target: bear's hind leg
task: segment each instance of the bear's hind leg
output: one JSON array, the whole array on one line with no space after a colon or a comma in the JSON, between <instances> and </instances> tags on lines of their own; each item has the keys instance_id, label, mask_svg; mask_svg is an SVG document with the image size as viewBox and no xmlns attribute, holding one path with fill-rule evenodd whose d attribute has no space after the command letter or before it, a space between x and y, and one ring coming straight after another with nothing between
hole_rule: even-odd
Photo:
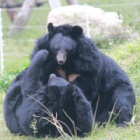
<instances>
[{"instance_id":1,"label":"bear's hind leg","mask_svg":"<svg viewBox=\"0 0 140 140\"><path fill-rule=\"evenodd\" d=\"M24 78L24 80L21 86L21 90L23 94L31 94L33 93L40 88L39 85L40 78L40 74L41 68L46 59L47 59L48 55L48 51L44 50L39 51L37 54L36 54L31 62L31 63L28 69Z\"/></svg>"},{"instance_id":2,"label":"bear's hind leg","mask_svg":"<svg viewBox=\"0 0 140 140\"><path fill-rule=\"evenodd\" d=\"M135 103L135 98L134 94L133 89L130 88L132 87L120 87L118 88L114 91L114 93L112 99L112 109L115 109L113 110L115 114L116 116L117 114L116 124L117 122L117 127L123 127L127 126L130 121L132 117L133 110L133 106Z\"/></svg>"}]
</instances>

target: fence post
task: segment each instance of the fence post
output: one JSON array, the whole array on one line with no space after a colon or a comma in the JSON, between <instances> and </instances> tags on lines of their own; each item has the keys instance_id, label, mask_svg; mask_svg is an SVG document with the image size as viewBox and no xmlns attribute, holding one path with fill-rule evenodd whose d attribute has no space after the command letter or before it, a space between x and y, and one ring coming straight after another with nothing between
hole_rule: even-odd
<instances>
[{"instance_id":1,"label":"fence post","mask_svg":"<svg viewBox=\"0 0 140 140\"><path fill-rule=\"evenodd\" d=\"M3 41L2 34L3 36L2 29L2 18L1 11L2 11L0 8L0 74L3 74L4 66L4 60L3 47Z\"/></svg>"},{"instance_id":2,"label":"fence post","mask_svg":"<svg viewBox=\"0 0 140 140\"><path fill-rule=\"evenodd\" d=\"M87 34L85 35L88 35L86 36L90 38L91 36L90 32L89 19L88 11L86 11L86 18L85 16L86 20L86 26L87 32L86 30ZM87 7L86 3L85 5L85 9Z\"/></svg>"}]
</instances>

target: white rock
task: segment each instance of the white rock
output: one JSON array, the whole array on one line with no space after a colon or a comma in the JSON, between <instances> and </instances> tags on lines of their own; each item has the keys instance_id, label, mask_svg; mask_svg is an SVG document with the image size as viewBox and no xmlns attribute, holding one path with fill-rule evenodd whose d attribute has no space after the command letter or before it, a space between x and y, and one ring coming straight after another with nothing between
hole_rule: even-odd
<instances>
[{"instance_id":1,"label":"white rock","mask_svg":"<svg viewBox=\"0 0 140 140\"><path fill-rule=\"evenodd\" d=\"M50 12L48 16L47 23L52 22L55 26L63 24L67 24L78 25L82 26L85 32L86 33L90 35L90 37L94 37L95 39L98 35L105 36L110 38L117 36L122 33L123 33L123 26L121 25L123 21L119 17L117 13L113 12L106 12L99 8L97 8L85 5L70 5L72 6L67 6L59 8L54 9L51 11Z\"/></svg>"}]
</instances>

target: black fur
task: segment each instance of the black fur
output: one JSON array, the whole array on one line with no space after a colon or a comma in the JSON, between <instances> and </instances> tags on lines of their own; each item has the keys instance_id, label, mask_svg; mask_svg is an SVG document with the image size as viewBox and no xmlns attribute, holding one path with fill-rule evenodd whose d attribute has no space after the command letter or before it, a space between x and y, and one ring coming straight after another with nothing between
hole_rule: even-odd
<instances>
[{"instance_id":1,"label":"black fur","mask_svg":"<svg viewBox=\"0 0 140 140\"><path fill-rule=\"evenodd\" d=\"M49 51L48 59L45 64L42 71L41 76L41 80L45 85L48 80L48 76L52 73L56 73L56 70L59 65L57 61L56 56L58 52L62 52L66 55L67 59L65 63L60 67L65 71L67 75L75 73L80 75L80 77L77 77L75 81L72 82L72 84L77 85L83 92L86 97L92 104L93 113L95 113L95 110L97 103L99 97L98 108L96 114L96 121L102 123L108 121L109 117L109 113L114 109L114 114L118 116L116 120L117 126L126 126L126 123L128 123L132 117L133 107L135 104L135 96L133 88L128 77L124 71L109 57L100 52L96 47L92 40L84 36L82 28L78 26L63 25L55 27L51 24L51 29L49 23L48 28L49 33L42 37L37 40L36 46L31 56L32 59L36 53L40 50L44 49Z\"/></svg>"},{"instance_id":2,"label":"black fur","mask_svg":"<svg viewBox=\"0 0 140 140\"><path fill-rule=\"evenodd\" d=\"M76 86L71 84L62 78L51 75L46 85L43 85L40 80L40 74L45 61L46 61L49 53L45 50L40 50L34 57L28 69L19 74L13 82L9 88L6 95L4 103L4 116L6 124L12 133L19 134L29 135L39 137L45 137L46 135L55 137L60 135L60 134L54 125L49 122L46 118L51 118L48 112L48 111L56 117L56 115L65 132L69 134L69 135L77 133L78 136L82 136L86 133L90 132L92 129L93 119L93 115L91 105L89 101L85 97L80 89ZM34 123L37 132L35 134L31 126ZM73 124L71 120L75 123L76 131L75 133Z\"/></svg>"}]
</instances>

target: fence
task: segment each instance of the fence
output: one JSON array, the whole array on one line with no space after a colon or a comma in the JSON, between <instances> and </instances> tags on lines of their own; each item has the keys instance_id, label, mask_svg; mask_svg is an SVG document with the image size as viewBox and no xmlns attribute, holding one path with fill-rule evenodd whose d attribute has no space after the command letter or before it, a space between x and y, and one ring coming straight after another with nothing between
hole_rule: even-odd
<instances>
[{"instance_id":1,"label":"fence","mask_svg":"<svg viewBox=\"0 0 140 140\"><path fill-rule=\"evenodd\" d=\"M4 62L3 49L3 41L2 34L3 36L2 31L2 22L1 9L0 10L0 72L2 75L4 68Z\"/></svg>"},{"instance_id":2,"label":"fence","mask_svg":"<svg viewBox=\"0 0 140 140\"><path fill-rule=\"evenodd\" d=\"M3 70L7 72L12 71L15 69L21 69L26 65L28 65L29 61L30 52L31 52L35 44L36 39L41 36L45 34L47 32L46 27L46 22L48 13L50 9L46 7L47 8L34 8L34 10L29 20L27 25L21 35L11 38L9 38L7 34L8 34L9 28L11 24L6 13L6 9L1 10L3 21L2 20L3 28L2 26L3 36L3 44L1 40L0 45L4 44L3 48L3 50L1 45L1 55L0 59L1 65L1 72L3 72ZM114 11L123 14L124 20L124 24L131 25L132 29L138 31L139 34L140 30L140 17L139 19L140 11L140 3L138 2L139 3L135 3L115 4L105 4L95 5L93 6L101 8L107 11ZM85 16L85 23L89 24L88 21ZM3 59L3 51L4 53L4 62ZM89 30L87 25L87 29L89 33Z\"/></svg>"}]
</instances>

